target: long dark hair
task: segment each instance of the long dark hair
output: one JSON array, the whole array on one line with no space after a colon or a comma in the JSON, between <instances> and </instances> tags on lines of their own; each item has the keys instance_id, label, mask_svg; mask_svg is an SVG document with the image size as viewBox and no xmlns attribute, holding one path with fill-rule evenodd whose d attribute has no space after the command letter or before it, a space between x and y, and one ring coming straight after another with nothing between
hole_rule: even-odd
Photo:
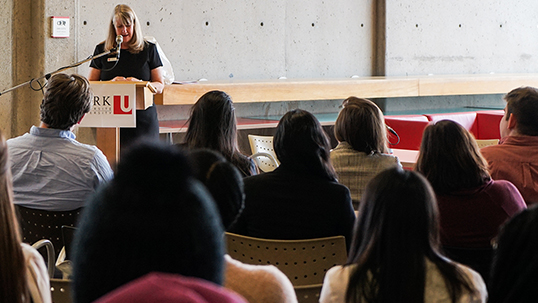
<instances>
[{"instance_id":1,"label":"long dark hair","mask_svg":"<svg viewBox=\"0 0 538 303\"><path fill-rule=\"evenodd\" d=\"M415 170L423 174L428 180L437 194L444 194L459 190L476 188L490 180L490 176L487 169L487 163L481 154L474 138L462 125L450 120L443 120L431 125L427 126L424 131L420 151Z\"/></svg>"},{"instance_id":2,"label":"long dark hair","mask_svg":"<svg viewBox=\"0 0 538 303\"><path fill-rule=\"evenodd\" d=\"M30 302L30 297L27 284L25 263L21 245L21 239L18 222L16 218L13 204L12 181L8 158L8 151L6 143L2 133L0 131L0 270L0 296L3 302L13 302L17 303Z\"/></svg>"},{"instance_id":3,"label":"long dark hair","mask_svg":"<svg viewBox=\"0 0 538 303\"><path fill-rule=\"evenodd\" d=\"M211 149L219 152L229 161L235 164L240 163L244 166L249 166L245 163L245 158L241 156L238 145L235 109L231 97L223 91L211 91L206 93L193 105L188 123L189 124L185 139L186 146L190 149L205 148ZM246 175L250 175L250 172L242 172Z\"/></svg>"},{"instance_id":4,"label":"long dark hair","mask_svg":"<svg viewBox=\"0 0 538 303\"><path fill-rule=\"evenodd\" d=\"M310 113L304 110L296 109L288 112L282 117L278 124L274 138L274 149L276 154L282 165L293 168L294 170L304 172L316 174L331 180L336 180L336 173L330 161L330 146L329 141L318 120Z\"/></svg>"},{"instance_id":5,"label":"long dark hair","mask_svg":"<svg viewBox=\"0 0 538 303\"><path fill-rule=\"evenodd\" d=\"M524 303L536 302L538 295L538 290L536 287L536 281L538 281L538 206L535 205L515 216L502 227L498 237L497 247L493 263L489 287L489 303L509 303L513 302Z\"/></svg>"},{"instance_id":6,"label":"long dark hair","mask_svg":"<svg viewBox=\"0 0 538 303\"><path fill-rule=\"evenodd\" d=\"M473 292L472 286L454 264L442 257L439 252L439 239L438 212L434 193L426 179L417 173L396 168L392 168L382 172L372 179L368 185L362 198L347 265L356 264L357 268L351 274L346 295L346 302L424 302L424 292L426 272L426 258L437 266L445 280L452 302L456 302L464 289Z\"/></svg>"},{"instance_id":7,"label":"long dark hair","mask_svg":"<svg viewBox=\"0 0 538 303\"><path fill-rule=\"evenodd\" d=\"M388 153L386 127L383 115L378 106L370 100L353 97L349 97L342 102L344 107L340 112L335 123L334 132L336 139L341 142L344 141L350 144L353 149L369 154L376 153Z\"/></svg>"},{"instance_id":8,"label":"long dark hair","mask_svg":"<svg viewBox=\"0 0 538 303\"><path fill-rule=\"evenodd\" d=\"M211 194L219 211L222 222L225 230L229 230L233 225L243 210L244 208L244 187L243 178L237 169L222 156L218 152L207 149L198 149L190 152L189 156L196 178L202 182Z\"/></svg>"}]
</instances>

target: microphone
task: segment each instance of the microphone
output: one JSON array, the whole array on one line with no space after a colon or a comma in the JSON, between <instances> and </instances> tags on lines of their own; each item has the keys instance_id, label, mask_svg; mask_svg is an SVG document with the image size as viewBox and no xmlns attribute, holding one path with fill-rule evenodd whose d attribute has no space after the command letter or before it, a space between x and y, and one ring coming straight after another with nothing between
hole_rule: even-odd
<instances>
[{"instance_id":1,"label":"microphone","mask_svg":"<svg viewBox=\"0 0 538 303\"><path fill-rule=\"evenodd\" d=\"M117 35L116 40L117 47L116 48L116 57L119 61L120 55L120 51L121 45L123 41L123 36L121 35Z\"/></svg>"}]
</instances>

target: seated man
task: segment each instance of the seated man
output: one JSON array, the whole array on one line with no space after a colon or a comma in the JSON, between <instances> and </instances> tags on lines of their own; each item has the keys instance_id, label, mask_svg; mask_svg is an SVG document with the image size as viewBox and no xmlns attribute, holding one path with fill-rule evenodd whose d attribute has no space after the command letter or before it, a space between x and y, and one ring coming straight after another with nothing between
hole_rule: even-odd
<instances>
[{"instance_id":1,"label":"seated man","mask_svg":"<svg viewBox=\"0 0 538 303\"><path fill-rule=\"evenodd\" d=\"M538 89L530 87L523 87L512 90L505 97L507 104L505 108L505 115L500 122L500 128L501 140L499 145L485 147L480 151L487 161L489 166L491 177L496 180L507 180L513 183L518 189L528 205L538 203Z\"/></svg>"},{"instance_id":2,"label":"seated man","mask_svg":"<svg viewBox=\"0 0 538 303\"><path fill-rule=\"evenodd\" d=\"M105 156L97 147L84 144L77 141L72 130L90 110L93 97L89 82L83 77L76 75L57 74L49 79L40 108L40 116L41 122L39 127L32 126L30 132L7 141L9 151L11 158L11 168L13 176L14 198L15 204L30 208L52 211L68 211L83 207L87 197L94 192L97 186L113 177L113 172Z\"/></svg>"}]
</instances>

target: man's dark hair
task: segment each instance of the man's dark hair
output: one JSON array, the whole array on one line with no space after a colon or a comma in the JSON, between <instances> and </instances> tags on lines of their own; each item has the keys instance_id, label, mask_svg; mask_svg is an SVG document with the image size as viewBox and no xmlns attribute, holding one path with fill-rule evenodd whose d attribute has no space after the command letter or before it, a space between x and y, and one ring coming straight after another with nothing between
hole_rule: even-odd
<instances>
[{"instance_id":1,"label":"man's dark hair","mask_svg":"<svg viewBox=\"0 0 538 303\"><path fill-rule=\"evenodd\" d=\"M40 120L50 128L64 130L68 130L74 125L80 121L84 115L90 111L93 94L87 79L79 75L56 74L50 78L46 86L43 100L40 107Z\"/></svg>"},{"instance_id":2,"label":"man's dark hair","mask_svg":"<svg viewBox=\"0 0 538 303\"><path fill-rule=\"evenodd\" d=\"M509 92L504 98L507 102L505 118L507 121L512 113L515 116L517 123L516 129L521 135L538 136L538 89L531 87L520 87Z\"/></svg>"}]
</instances>

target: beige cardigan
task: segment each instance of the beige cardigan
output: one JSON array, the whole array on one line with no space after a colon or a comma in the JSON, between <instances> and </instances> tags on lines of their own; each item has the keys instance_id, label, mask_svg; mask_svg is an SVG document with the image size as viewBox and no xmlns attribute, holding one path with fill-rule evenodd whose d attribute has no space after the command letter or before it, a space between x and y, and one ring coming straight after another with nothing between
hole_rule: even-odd
<instances>
[{"instance_id":1,"label":"beige cardigan","mask_svg":"<svg viewBox=\"0 0 538 303\"><path fill-rule=\"evenodd\" d=\"M29 292L34 303L52 303L50 285L50 280L45 263L41 255L34 248L27 244L21 243L23 253L26 265L26 272Z\"/></svg>"},{"instance_id":2,"label":"beige cardigan","mask_svg":"<svg viewBox=\"0 0 538 303\"><path fill-rule=\"evenodd\" d=\"M241 295L250 303L297 303L297 298L292 284L288 277L277 268L271 265L255 265L245 264L233 259L229 255L225 255L226 267L224 287L233 291Z\"/></svg>"}]
</instances>

